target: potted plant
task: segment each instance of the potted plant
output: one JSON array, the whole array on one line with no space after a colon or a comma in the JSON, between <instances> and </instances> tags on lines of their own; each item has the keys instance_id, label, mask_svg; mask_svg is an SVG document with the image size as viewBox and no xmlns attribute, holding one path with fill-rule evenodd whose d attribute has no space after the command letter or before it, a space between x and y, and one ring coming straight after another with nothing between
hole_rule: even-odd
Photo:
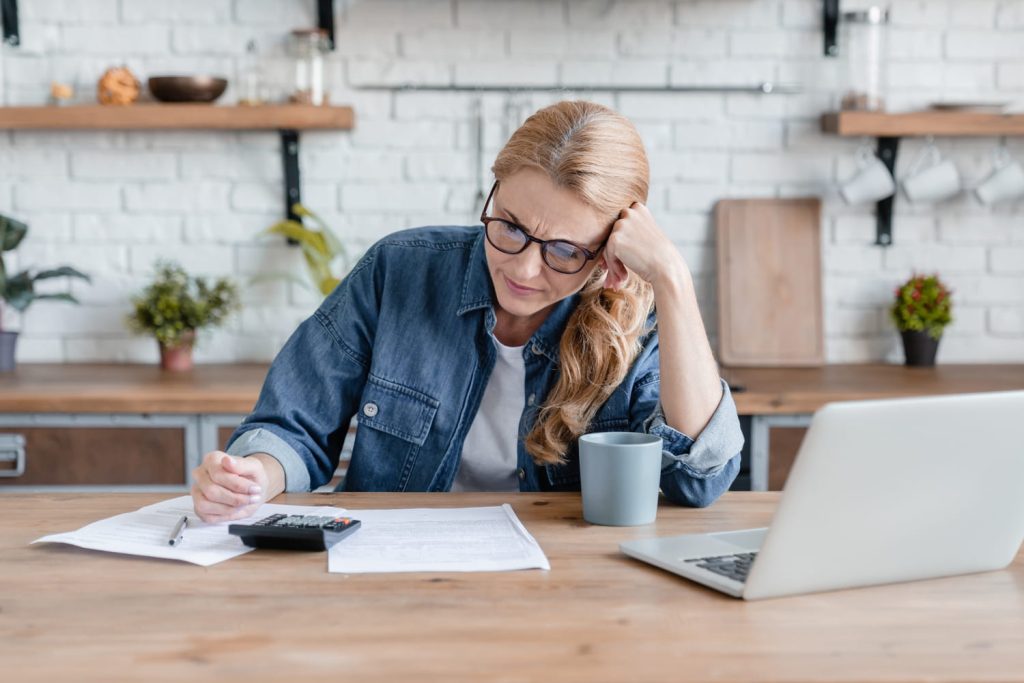
<instances>
[{"instance_id":1,"label":"potted plant","mask_svg":"<svg viewBox=\"0 0 1024 683\"><path fill-rule=\"evenodd\" d=\"M306 263L309 276L314 285L323 296L330 294L340 282L340 278L334 274L336 269L343 273L347 271L347 253L341 242L321 218L300 203L292 205L293 212L301 218L309 218L316 224L316 228L306 227L302 222L294 220L283 220L266 229L265 234L283 235L301 248Z\"/></svg>"},{"instance_id":2,"label":"potted plant","mask_svg":"<svg viewBox=\"0 0 1024 683\"><path fill-rule=\"evenodd\" d=\"M133 310L128 317L128 324L135 332L152 334L159 344L162 369L173 371L186 371L193 367L192 352L198 329L220 325L239 305L238 289L229 279L221 278L212 283L205 278L189 276L181 266L171 261L160 261L156 264L154 281L132 300Z\"/></svg>"},{"instance_id":3,"label":"potted plant","mask_svg":"<svg viewBox=\"0 0 1024 683\"><path fill-rule=\"evenodd\" d=\"M76 269L66 266L34 272L30 268L9 276L1 253L15 249L26 236L28 228L26 224L0 214L0 297L5 305L23 313L34 301L48 299L79 303L70 293L54 293L40 294L35 291L35 284L41 280L63 277L74 277L89 281L89 277ZM15 369L15 354L18 332L4 329L2 317L2 307L0 307L0 372L9 372Z\"/></svg>"},{"instance_id":4,"label":"potted plant","mask_svg":"<svg viewBox=\"0 0 1024 683\"><path fill-rule=\"evenodd\" d=\"M916 274L895 290L895 300L890 310L891 316L902 337L907 366L933 366L939 342L944 328L952 322L951 309L951 291L940 280L937 275L920 275Z\"/></svg>"}]
</instances>

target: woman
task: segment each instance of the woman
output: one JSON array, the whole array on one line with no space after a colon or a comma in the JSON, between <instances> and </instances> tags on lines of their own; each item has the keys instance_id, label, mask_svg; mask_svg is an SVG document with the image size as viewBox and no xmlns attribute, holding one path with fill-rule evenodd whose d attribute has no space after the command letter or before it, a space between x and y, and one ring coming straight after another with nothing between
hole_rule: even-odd
<instances>
[{"instance_id":1,"label":"woman","mask_svg":"<svg viewBox=\"0 0 1024 683\"><path fill-rule=\"evenodd\" d=\"M198 515L207 522L243 518L284 490L307 491L331 480L352 415L360 422L343 489L403 491L489 490L496 491L580 490L576 437L587 431L638 431L662 436L664 445L661 484L665 496L684 505L707 506L729 487L738 470L742 436L729 388L720 379L700 316L688 266L646 208L650 170L642 142L631 122L604 106L585 102L562 102L536 112L514 133L492 166L496 181L477 227L427 227L398 232L376 243L313 315L299 326L272 364L255 409L235 433L226 452L209 452L194 473L192 493Z\"/></svg>"}]
</instances>

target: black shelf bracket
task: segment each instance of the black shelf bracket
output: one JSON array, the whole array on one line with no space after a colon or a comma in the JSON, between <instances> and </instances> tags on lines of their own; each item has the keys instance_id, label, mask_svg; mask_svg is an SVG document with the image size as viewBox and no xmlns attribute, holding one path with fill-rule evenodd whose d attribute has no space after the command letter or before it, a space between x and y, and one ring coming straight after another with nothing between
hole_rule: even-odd
<instances>
[{"instance_id":1,"label":"black shelf bracket","mask_svg":"<svg viewBox=\"0 0 1024 683\"><path fill-rule=\"evenodd\" d=\"M328 36L330 50L335 50L335 29L334 0L317 0L318 22L318 27L326 31Z\"/></svg>"},{"instance_id":2,"label":"black shelf bracket","mask_svg":"<svg viewBox=\"0 0 1024 683\"><path fill-rule=\"evenodd\" d=\"M881 246L891 246L893 238L892 233L893 210L898 187L893 195L878 202L876 208L876 239L875 244ZM877 157L885 164L891 175L895 178L895 168L900 137L878 137Z\"/></svg>"},{"instance_id":3,"label":"black shelf bracket","mask_svg":"<svg viewBox=\"0 0 1024 683\"><path fill-rule=\"evenodd\" d=\"M293 206L301 201L301 194L299 160L299 134L297 130L291 129L280 129L283 168L284 172L284 188L285 214L287 219L302 223L302 218L294 212ZM297 244L294 240L288 239L289 244Z\"/></svg>"},{"instance_id":4,"label":"black shelf bracket","mask_svg":"<svg viewBox=\"0 0 1024 683\"><path fill-rule=\"evenodd\" d=\"M824 52L825 56L834 57L838 55L837 29L839 21L839 0L823 0L823 20L824 42Z\"/></svg>"},{"instance_id":5,"label":"black shelf bracket","mask_svg":"<svg viewBox=\"0 0 1024 683\"><path fill-rule=\"evenodd\" d=\"M3 43L10 46L15 47L20 46L20 38L17 0L0 0L0 22L2 22L2 31Z\"/></svg>"}]
</instances>

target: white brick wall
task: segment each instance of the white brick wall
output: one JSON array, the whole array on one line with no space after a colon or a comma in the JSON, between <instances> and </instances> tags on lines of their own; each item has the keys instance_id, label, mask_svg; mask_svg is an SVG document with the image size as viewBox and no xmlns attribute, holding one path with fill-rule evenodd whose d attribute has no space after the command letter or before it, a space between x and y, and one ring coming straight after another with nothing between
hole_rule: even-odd
<instances>
[{"instance_id":1,"label":"white brick wall","mask_svg":"<svg viewBox=\"0 0 1024 683\"><path fill-rule=\"evenodd\" d=\"M842 205L834 186L853 171L857 141L822 134L816 118L835 103L843 63L821 57L821 0L347 0L338 3L338 49L327 64L333 101L355 106L355 131L304 133L301 156L304 201L333 225L354 254L389 232L414 225L475 222L477 182L488 185L487 170L476 168L470 93L361 91L364 85L675 86L693 84L749 84L766 80L801 86L803 93L788 95L581 92L483 95L487 163L528 113L562 97L584 96L616 107L636 122L651 155L653 181L649 205L692 267L710 332L715 336L715 256L711 212L720 198L822 195L827 353L830 362L902 359L886 310L894 286L916 270L942 273L954 290L955 320L940 351L940 362L1024 361L1024 201L987 209L965 194L938 207L919 207L898 199L892 248L875 247L872 207ZM94 283L70 283L82 306L39 303L22 319L21 361L156 361L155 343L128 334L123 323L131 295L142 287L157 257L174 257L200 274L234 276L244 287L245 310L222 329L204 335L199 361L269 360L318 297L280 275L305 278L300 252L259 233L282 215L279 137L265 132L0 131L0 210L30 222L30 238L10 259L10 267L73 265L94 275ZM21 3L23 46L0 50L0 104L42 104L52 78L75 84L79 103L92 100L97 77L108 66L125 63L141 77L170 72L217 72L237 80L249 38L259 41L273 93L285 93L290 66L284 52L287 31L315 21L313 0L26 0ZM937 99L1024 100L1024 0L893 0L889 107L914 109ZM996 139L939 140L971 185L987 174ZM909 140L902 149L898 172L906 170L923 141ZM1024 138L1010 138L1008 148L1024 162Z\"/></svg>"}]
</instances>

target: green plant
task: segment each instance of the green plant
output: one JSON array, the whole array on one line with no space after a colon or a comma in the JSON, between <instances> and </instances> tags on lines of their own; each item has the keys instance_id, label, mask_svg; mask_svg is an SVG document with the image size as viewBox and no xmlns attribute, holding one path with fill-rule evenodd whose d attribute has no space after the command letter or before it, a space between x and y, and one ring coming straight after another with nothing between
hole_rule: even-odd
<instances>
[{"instance_id":1,"label":"green plant","mask_svg":"<svg viewBox=\"0 0 1024 683\"><path fill-rule=\"evenodd\" d=\"M169 348L188 344L194 331L203 327L220 325L228 315L240 306L239 295L236 285L227 278L220 278L211 284L206 278L189 276L181 266L173 261L157 261L154 280L137 296L132 299L133 311L127 317L128 326L136 332L153 334L159 343Z\"/></svg>"},{"instance_id":2,"label":"green plant","mask_svg":"<svg viewBox=\"0 0 1024 683\"><path fill-rule=\"evenodd\" d=\"M939 279L937 275L920 275L916 274L895 290L895 300L890 310L891 317L899 331L924 331L935 339L939 339L945 326L952 322L951 309L951 291Z\"/></svg>"},{"instance_id":3,"label":"green plant","mask_svg":"<svg viewBox=\"0 0 1024 683\"><path fill-rule=\"evenodd\" d=\"M325 296L331 293L340 282L340 278L334 274L334 269L339 266L342 272L347 271L347 253L342 243L321 218L300 203L295 203L291 209L301 218L308 218L315 222L317 229L310 228L298 221L287 219L279 222L266 229L263 233L284 236L298 244L302 251L310 279L319 292Z\"/></svg>"},{"instance_id":4,"label":"green plant","mask_svg":"<svg viewBox=\"0 0 1024 683\"><path fill-rule=\"evenodd\" d=\"M13 275L8 275L6 265L3 260L2 253L15 249L22 242L29 228L26 224L0 214L0 297L8 305L20 312L24 312L34 301L48 299L78 303L77 299L69 293L58 293L40 294L35 291L35 286L38 281L61 277L74 277L87 281L91 281L88 275L68 266L33 272L27 269ZM4 329L0 322L0 330Z\"/></svg>"}]
</instances>

